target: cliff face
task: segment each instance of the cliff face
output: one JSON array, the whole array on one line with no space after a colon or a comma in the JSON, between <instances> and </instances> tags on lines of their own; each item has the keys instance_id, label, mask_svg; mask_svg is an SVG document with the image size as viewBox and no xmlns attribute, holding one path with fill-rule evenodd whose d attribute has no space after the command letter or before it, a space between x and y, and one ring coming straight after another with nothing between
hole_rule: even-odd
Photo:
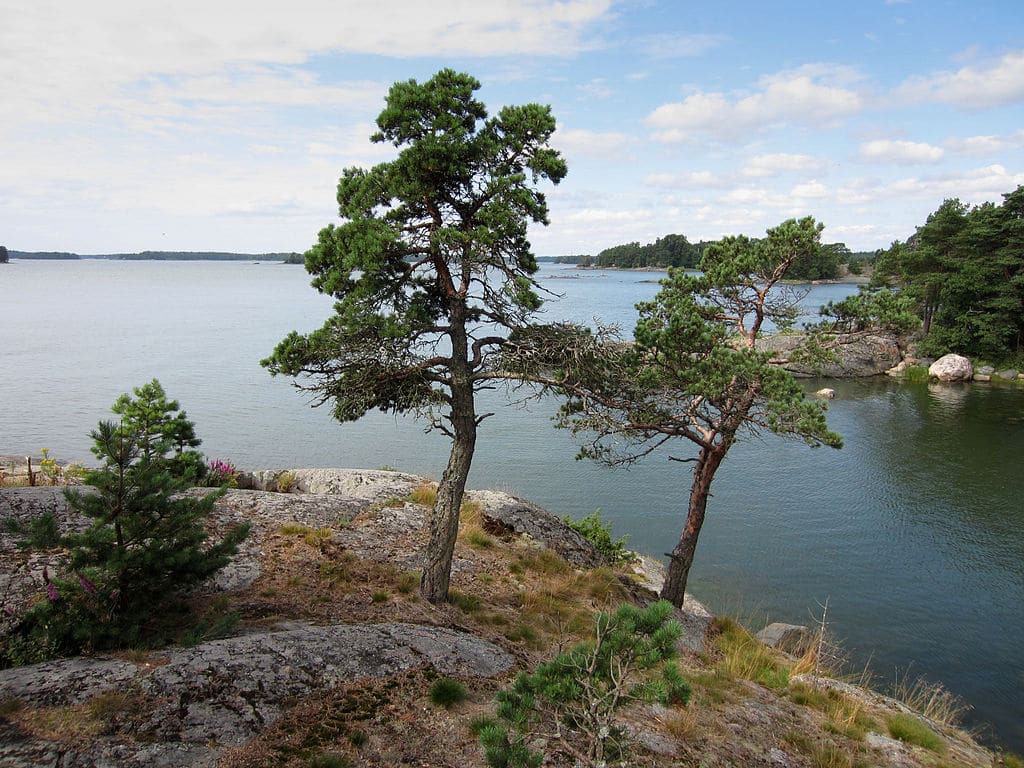
<instances>
[{"instance_id":1,"label":"cliff face","mask_svg":"<svg viewBox=\"0 0 1024 768\"><path fill-rule=\"evenodd\" d=\"M566 646L589 636L593 612L656 599L642 574L657 578L656 563L619 570L604 566L591 544L549 512L502 492L471 492L463 510L449 605L434 606L418 598L417 588L431 484L408 474L357 470L295 470L292 493L273 492L282 473L268 472L242 476L247 489L230 491L219 501L210 527L216 531L246 519L254 524L252 535L231 565L190 601L202 622L188 634L189 645L66 660L0 671L0 766L305 766L334 754L341 765L486 765L470 723L494 712L494 695L521 669L531 670ZM820 765L935 766L939 753L890 739L886 724L902 705L852 687L835 692L826 678L790 675L795 660L764 647L729 622L714 622L702 606L692 601L677 617L685 626L680 662L696 693L687 707L625 706L618 721L626 764L641 766L718 765L812 766ZM27 554L0 532L0 596L15 615L39 595L42 567L58 568L63 552ZM0 518L27 518L53 509L63 531L81 526L55 488L0 489ZM993 756L938 721L920 720L941 742L947 765L988 766ZM575 735L564 727L559 739L550 728L534 742L552 765L573 765L561 744ZM449 708L431 702L430 686L441 676L461 680L467 699Z\"/></svg>"}]
</instances>

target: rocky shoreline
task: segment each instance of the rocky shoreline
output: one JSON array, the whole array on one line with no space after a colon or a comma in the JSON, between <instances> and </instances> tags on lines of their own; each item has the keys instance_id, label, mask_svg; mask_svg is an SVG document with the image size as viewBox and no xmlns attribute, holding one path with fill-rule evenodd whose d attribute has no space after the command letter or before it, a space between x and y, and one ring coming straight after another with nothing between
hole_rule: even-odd
<instances>
[{"instance_id":1,"label":"rocky shoreline","mask_svg":"<svg viewBox=\"0 0 1024 768\"><path fill-rule=\"evenodd\" d=\"M556 516L527 501L496 491L470 491L454 563L452 603L436 607L419 600L412 575L422 558L427 507L415 500L424 478L388 471L302 469L287 471L288 493L278 491L284 471L249 472L218 502L210 526L213 533L247 520L254 530L237 556L196 598L201 609L227 600L242 620L228 636L179 647L55 661L0 672L0 764L7 766L225 766L310 765L308 755L331 748L352 755L353 765L485 765L468 722L493 711L493 693L519 669L531 668L564 642L570 624L621 600L646 605L655 599L661 564L644 560L621 572L608 568L590 543ZM737 678L720 694L706 665L716 663L716 634L723 631L706 609L690 598L677 616L685 628L681 650L685 672L701 682L696 700L679 712L644 704L627 710L622 721L637 765L764 765L793 768L808 766L809 744L794 734L823 734L842 750L864 755L871 765L910 768L934 766L929 751L892 739L879 724L864 736L829 735L821 711L793 702L814 689L853 703L878 723L907 708L900 703L854 687L830 694L835 682L807 673L792 676L782 692ZM15 615L39 594L43 567L57 568L62 552L31 554L18 549L4 526L0 531L0 598ZM52 509L63 532L82 526L56 488L0 488L0 520L25 520ZM991 766L995 756L941 721L921 720L941 738L951 766ZM470 701L452 710L432 705L427 690L437 675L456 677L470 690ZM775 626L760 635L765 643L799 653L807 644L807 629ZM345 713L328 739L316 724L331 720L337 707Z\"/></svg>"}]
</instances>

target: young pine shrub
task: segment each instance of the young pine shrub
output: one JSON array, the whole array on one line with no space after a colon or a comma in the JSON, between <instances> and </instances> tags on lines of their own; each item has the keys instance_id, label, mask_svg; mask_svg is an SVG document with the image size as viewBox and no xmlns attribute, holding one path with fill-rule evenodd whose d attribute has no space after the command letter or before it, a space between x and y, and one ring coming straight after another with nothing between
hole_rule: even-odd
<instances>
[{"instance_id":1,"label":"young pine shrub","mask_svg":"<svg viewBox=\"0 0 1024 768\"><path fill-rule=\"evenodd\" d=\"M63 537L59 543L70 551L67 569L53 577L44 569L45 597L24 615L0 652L8 664L21 664L104 649L161 643L168 628L159 626L161 620L174 616L182 595L224 566L248 534L248 524L241 525L213 544L208 543L204 523L222 492L216 491L199 498L177 494L191 484L192 474L173 475L182 466L159 452L164 444L150 434L102 420L92 433L94 453L104 466L88 473L86 481L97 492L85 494L68 488L64 494L70 506L92 521L87 529Z\"/></svg>"},{"instance_id":2,"label":"young pine shrub","mask_svg":"<svg viewBox=\"0 0 1024 768\"><path fill-rule=\"evenodd\" d=\"M641 700L683 705L689 700L690 688L673 662L682 627L670 618L673 607L664 600L643 609L624 604L614 614L600 613L594 619L593 638L541 665L532 673L521 673L511 687L497 694L497 714L503 724L482 729L479 736L489 765L493 768L504 766L538 766L544 757L528 748L529 736L538 731L561 736L560 746L585 765L599 764L622 751L621 735L614 723L617 710L627 702Z\"/></svg>"}]
</instances>

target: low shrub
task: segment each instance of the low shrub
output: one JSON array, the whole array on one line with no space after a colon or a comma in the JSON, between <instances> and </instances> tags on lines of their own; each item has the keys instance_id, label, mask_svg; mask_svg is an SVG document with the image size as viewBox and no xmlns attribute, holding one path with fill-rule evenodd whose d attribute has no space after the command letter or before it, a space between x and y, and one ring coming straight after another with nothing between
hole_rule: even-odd
<instances>
[{"instance_id":1,"label":"low shrub","mask_svg":"<svg viewBox=\"0 0 1024 768\"><path fill-rule=\"evenodd\" d=\"M611 522L601 519L599 509L593 513L579 520L564 519L568 526L586 538L604 558L609 564L614 565L631 562L634 558L633 554L626 548L628 537L613 539L611 533Z\"/></svg>"},{"instance_id":2,"label":"low shrub","mask_svg":"<svg viewBox=\"0 0 1024 768\"><path fill-rule=\"evenodd\" d=\"M240 473L231 462L226 460L216 459L209 462L205 479L207 487L217 487L238 488L238 478Z\"/></svg>"}]
</instances>

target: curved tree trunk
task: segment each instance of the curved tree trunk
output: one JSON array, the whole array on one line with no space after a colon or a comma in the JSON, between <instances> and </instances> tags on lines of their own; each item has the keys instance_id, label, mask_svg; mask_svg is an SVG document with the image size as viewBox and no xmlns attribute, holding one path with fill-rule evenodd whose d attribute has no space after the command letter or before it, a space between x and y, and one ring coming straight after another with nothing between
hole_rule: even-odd
<instances>
[{"instance_id":1,"label":"curved tree trunk","mask_svg":"<svg viewBox=\"0 0 1024 768\"><path fill-rule=\"evenodd\" d=\"M709 448L702 448L694 468L694 477L690 492L687 519L679 540L670 555L669 567L660 597L671 602L675 607L682 608L684 601L689 572L692 565L699 535L704 521L708 497L714 476L728 449L727 445L721 443Z\"/></svg>"}]
</instances>

